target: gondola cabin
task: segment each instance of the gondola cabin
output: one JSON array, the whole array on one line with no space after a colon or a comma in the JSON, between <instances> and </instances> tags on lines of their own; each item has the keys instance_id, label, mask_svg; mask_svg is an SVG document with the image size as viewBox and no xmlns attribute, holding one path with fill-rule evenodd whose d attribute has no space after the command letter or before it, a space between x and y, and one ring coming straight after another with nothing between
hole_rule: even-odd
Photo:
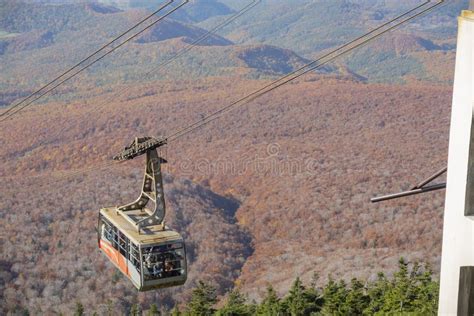
<instances>
[{"instance_id":1,"label":"gondola cabin","mask_svg":"<svg viewBox=\"0 0 474 316\"><path fill-rule=\"evenodd\" d=\"M119 154L113 160L124 161L129 160L146 153L146 164L141 193L136 201L119 207L103 208L99 211L98 228L98 247L122 273L127 276L139 291L145 291L162 288L176 286L184 284L187 278L187 267L185 245L184 241L180 234L166 226L164 222L166 212L161 165L167 161L159 156L156 149L166 143L166 139L157 139L150 137L137 138ZM149 203L153 207L146 207Z\"/></svg>"},{"instance_id":2,"label":"gondola cabin","mask_svg":"<svg viewBox=\"0 0 474 316\"><path fill-rule=\"evenodd\" d=\"M109 259L134 285L140 291L145 291L184 284L187 277L187 271L184 241L178 233L166 227L162 230L161 225L149 226L138 233L135 227L113 208L104 208L100 210L98 233L99 248Z\"/></svg>"}]
</instances>

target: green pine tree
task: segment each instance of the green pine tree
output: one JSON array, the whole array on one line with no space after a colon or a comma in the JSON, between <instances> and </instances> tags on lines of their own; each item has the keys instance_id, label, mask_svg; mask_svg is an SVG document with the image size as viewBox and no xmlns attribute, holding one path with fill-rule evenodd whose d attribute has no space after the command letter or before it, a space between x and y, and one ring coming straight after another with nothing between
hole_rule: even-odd
<instances>
[{"instance_id":1,"label":"green pine tree","mask_svg":"<svg viewBox=\"0 0 474 316\"><path fill-rule=\"evenodd\" d=\"M246 297L237 289L233 289L230 293L226 303L223 308L218 311L216 315L221 316L248 316L252 315L249 306L246 305Z\"/></svg>"},{"instance_id":2,"label":"green pine tree","mask_svg":"<svg viewBox=\"0 0 474 316\"><path fill-rule=\"evenodd\" d=\"M140 316L141 314L141 308L139 304L133 304L131 307L130 312L130 316Z\"/></svg>"},{"instance_id":3,"label":"green pine tree","mask_svg":"<svg viewBox=\"0 0 474 316\"><path fill-rule=\"evenodd\" d=\"M347 287L346 283L342 280L337 283L330 277L328 282L323 291L324 305L321 311L322 315L345 315L345 304L348 293Z\"/></svg>"},{"instance_id":4,"label":"green pine tree","mask_svg":"<svg viewBox=\"0 0 474 316\"><path fill-rule=\"evenodd\" d=\"M192 292L191 300L187 307L187 314L195 316L210 316L215 313L214 304L217 302L216 289L212 286L206 283L199 281L197 286Z\"/></svg>"},{"instance_id":5,"label":"green pine tree","mask_svg":"<svg viewBox=\"0 0 474 316\"><path fill-rule=\"evenodd\" d=\"M171 312L171 315L174 316L181 316L182 314L178 306L175 306Z\"/></svg>"},{"instance_id":6,"label":"green pine tree","mask_svg":"<svg viewBox=\"0 0 474 316\"><path fill-rule=\"evenodd\" d=\"M304 291L305 305L305 315L312 315L316 314L320 312L324 303L321 291L323 291L317 287L317 283L319 279L319 275L315 272L311 280L310 286Z\"/></svg>"},{"instance_id":7,"label":"green pine tree","mask_svg":"<svg viewBox=\"0 0 474 316\"><path fill-rule=\"evenodd\" d=\"M253 301L248 305L248 309L250 313L250 315L257 315L258 304L257 303L255 300L251 300Z\"/></svg>"},{"instance_id":8,"label":"green pine tree","mask_svg":"<svg viewBox=\"0 0 474 316\"><path fill-rule=\"evenodd\" d=\"M114 306L113 302L109 299L108 301L107 299L107 316L113 316L114 314Z\"/></svg>"},{"instance_id":9,"label":"green pine tree","mask_svg":"<svg viewBox=\"0 0 474 316\"><path fill-rule=\"evenodd\" d=\"M418 284L418 295L413 304L416 311L422 314L427 315L436 315L437 311L438 304L439 288L439 283L432 280L433 274L430 266L427 263L424 268L424 271L417 276Z\"/></svg>"},{"instance_id":10,"label":"green pine tree","mask_svg":"<svg viewBox=\"0 0 474 316\"><path fill-rule=\"evenodd\" d=\"M300 316L305 314L305 303L306 303L304 295L305 291L305 288L302 283L298 276L293 283L286 298L284 300L282 304L286 312L287 313L292 316Z\"/></svg>"},{"instance_id":11,"label":"green pine tree","mask_svg":"<svg viewBox=\"0 0 474 316\"><path fill-rule=\"evenodd\" d=\"M282 311L280 301L275 291L271 285L267 286L267 291L266 295L261 303L257 308L256 314L258 315L267 316L275 316L282 315Z\"/></svg>"},{"instance_id":12,"label":"green pine tree","mask_svg":"<svg viewBox=\"0 0 474 316\"><path fill-rule=\"evenodd\" d=\"M147 316L157 316L161 315L161 313L158 309L157 305L156 304L152 304L151 303L150 308L147 313Z\"/></svg>"},{"instance_id":13,"label":"green pine tree","mask_svg":"<svg viewBox=\"0 0 474 316\"><path fill-rule=\"evenodd\" d=\"M79 302L76 303L75 313L74 311L74 316L83 316L84 314L84 306Z\"/></svg>"},{"instance_id":14,"label":"green pine tree","mask_svg":"<svg viewBox=\"0 0 474 316\"><path fill-rule=\"evenodd\" d=\"M345 314L350 315L362 315L364 311L368 308L370 301L370 297L366 293L364 284L360 281L355 278L351 280L351 285L347 295L343 309Z\"/></svg>"},{"instance_id":15,"label":"green pine tree","mask_svg":"<svg viewBox=\"0 0 474 316\"><path fill-rule=\"evenodd\" d=\"M369 298L369 305L365 308L364 313L366 315L373 315L379 313L381 313L384 307L385 301L385 297L386 293L390 290L390 284L386 277L384 273L379 273L376 281L368 285L367 294Z\"/></svg>"},{"instance_id":16,"label":"green pine tree","mask_svg":"<svg viewBox=\"0 0 474 316\"><path fill-rule=\"evenodd\" d=\"M384 297L384 303L383 312L388 313L402 313L413 312L413 301L416 296L416 287L413 283L413 271L409 274L408 263L402 257L399 261L399 270L395 273L389 290ZM413 269L417 269L416 265Z\"/></svg>"},{"instance_id":17,"label":"green pine tree","mask_svg":"<svg viewBox=\"0 0 474 316\"><path fill-rule=\"evenodd\" d=\"M258 315L262 316L341 315L435 315L437 310L439 286L438 282L433 281L433 274L428 264L422 267L417 263L410 265L402 258L399 262L399 269L390 280L383 273L379 273L376 281L364 283L356 278L352 279L349 286L343 280L337 281L330 277L324 288L317 288L318 275L314 276L310 286L306 288L298 277L294 282L284 300L280 300L272 286L268 286L266 295L260 304L252 303L247 305L245 297L237 288L230 292L222 308L218 312L213 308L217 301L215 288L203 282L199 282L197 287L193 290L191 300L188 304L184 316L208 316L212 315L223 316ZM170 315L177 316L183 315L176 306ZM152 305L147 315L154 315L157 308Z\"/></svg>"}]
</instances>

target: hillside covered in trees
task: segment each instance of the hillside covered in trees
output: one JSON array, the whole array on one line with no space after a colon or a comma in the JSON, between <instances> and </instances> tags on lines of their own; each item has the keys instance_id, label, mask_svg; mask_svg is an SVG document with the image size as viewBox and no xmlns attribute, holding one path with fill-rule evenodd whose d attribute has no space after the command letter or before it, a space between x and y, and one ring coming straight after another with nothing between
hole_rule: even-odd
<instances>
[{"instance_id":1,"label":"hillside covered in trees","mask_svg":"<svg viewBox=\"0 0 474 316\"><path fill-rule=\"evenodd\" d=\"M88 173L67 175L67 170L82 171L107 161L137 134L159 135L173 131L179 125L194 121L204 109L211 111L227 100L266 83L261 81L215 79L187 85L183 82L132 88L129 100L108 105L99 112L88 108L108 98L89 99L89 103L52 103L28 111L4 123L7 130L17 131L2 140L0 173L7 186L3 186L0 208L4 218L2 248L4 273L0 292L9 309L20 306L40 314L53 310L68 312L78 300L96 308L108 301L127 306L137 302L145 306L157 301L168 306L187 301L191 290L200 280L214 284L220 296L236 285L252 300L261 300L269 282L282 297L298 275L307 284L315 271L321 276L318 287L327 282L328 275L348 281L354 277L371 280L377 279L376 271L394 272L400 255L411 261L422 260L432 265L436 274L439 269L443 194L430 194L380 205L368 204L371 195L403 189L444 164L444 154L436 155L447 143L449 87L374 85L315 76L282 89L250 106L240 108L192 136L185 137L163 152L168 162L164 169L174 180L165 183L169 225L184 234L191 251L190 277L185 287L149 293L138 293L97 250L95 229L98 208L130 202L138 195L143 160ZM414 120L416 112L424 121ZM55 111L64 107L69 111Z\"/></svg>"},{"instance_id":2,"label":"hillside covered in trees","mask_svg":"<svg viewBox=\"0 0 474 316\"><path fill-rule=\"evenodd\" d=\"M70 314L76 310L107 315L107 309L124 314L152 309L170 311L176 306L183 313L200 307L199 292L208 294L202 305L213 313L229 314L233 307L250 314L267 308L298 314L303 309L325 314L347 313L348 302L361 302L359 311L399 311L430 313L435 309L441 242L444 195L440 192L375 205L368 202L371 196L407 189L446 164L454 55L456 9L464 3L457 0L442 10L317 72L310 74L231 112L164 148L166 182L167 223L185 237L189 258L189 280L181 287L140 294L97 249L96 223L99 208L130 202L138 196L143 160L101 168L135 137L167 135L252 92L345 40L345 25L338 28L323 15L324 8L340 17L363 16L358 25L349 24L350 35L386 20L408 4L400 1L298 0L300 5L289 11L288 1L270 0L278 15L259 9L251 13L262 17L251 21L248 14L165 69L142 76L242 5L240 1L228 0L225 8L219 5L211 16L201 16L190 10L174 18L87 71L33 106L5 121L0 125L0 253L0 314L28 312L33 315ZM142 8L127 10L95 4L59 0L24 2L10 0L0 2L0 104L15 102L149 12ZM402 256L411 264L397 266ZM305 46L303 38L317 38ZM414 262L425 262L428 267L414 266ZM280 31L271 34L271 23ZM444 28L432 27L436 21Z\"/></svg>"},{"instance_id":3,"label":"hillside covered in trees","mask_svg":"<svg viewBox=\"0 0 474 316\"><path fill-rule=\"evenodd\" d=\"M368 282L354 278L348 283L343 280L335 280L331 278L322 288L318 286L319 275L314 274L309 284L304 285L300 278L296 278L284 296L280 297L269 283L266 292L261 302L249 301L247 297L241 293L238 287L228 293L223 297L218 296L215 287L211 284L200 281L192 291L190 300L179 306L174 306L171 310L154 303L148 306L136 304L120 309L110 303L101 310L91 310L86 303L77 302L75 308L75 315L80 316L86 314L121 314L135 316L141 315L154 316L160 315L185 316L245 316L260 315L265 316L286 315L290 316L343 315L379 315L396 314L435 315L437 310L437 304L439 285L433 278L432 272L428 266L421 267L417 262L409 264L402 258L399 262L399 270L390 278L383 273L379 273L376 280L372 282Z\"/></svg>"}]
</instances>

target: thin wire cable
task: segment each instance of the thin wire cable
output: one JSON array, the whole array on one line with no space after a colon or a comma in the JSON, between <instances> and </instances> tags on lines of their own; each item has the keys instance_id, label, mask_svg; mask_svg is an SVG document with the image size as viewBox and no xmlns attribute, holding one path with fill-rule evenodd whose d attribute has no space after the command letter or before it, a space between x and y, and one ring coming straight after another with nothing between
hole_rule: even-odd
<instances>
[{"instance_id":1,"label":"thin wire cable","mask_svg":"<svg viewBox=\"0 0 474 316\"><path fill-rule=\"evenodd\" d=\"M104 45L99 49L70 68L42 87L23 99L18 103L9 107L6 111L0 113L0 117L3 117L15 108L21 105L29 99L35 95L39 93L58 80L71 72L76 68L111 45L142 24L150 19L172 3L175 0L169 0L169 1L152 13L140 21L117 37L111 41Z\"/></svg>"},{"instance_id":2,"label":"thin wire cable","mask_svg":"<svg viewBox=\"0 0 474 316\"><path fill-rule=\"evenodd\" d=\"M430 3L430 0L428 0L420 5L389 21L385 23L371 31L359 37L328 53L324 55L316 60L311 62L292 72L280 78L252 93L234 102L229 105L231 107L252 95L256 94L264 90L270 86L283 80L290 77L296 73L319 61L324 58L329 56L336 51L344 48L373 33L377 31L377 30L390 24L395 20L407 15L413 12ZM190 125L186 128L189 128L198 123L202 121L200 120ZM179 133L179 131L175 133L168 136L170 138Z\"/></svg>"},{"instance_id":3,"label":"thin wire cable","mask_svg":"<svg viewBox=\"0 0 474 316\"><path fill-rule=\"evenodd\" d=\"M444 3L444 0L442 0L428 8L395 24L389 28L349 48L339 53L320 64L308 68L309 65L313 65L320 60L331 55L336 52L352 44L385 27L400 19L400 18L408 15L419 9L432 1L428 1L414 9L410 10L360 37L336 49L315 61L312 62L289 74L284 76L268 85L228 105L200 120L193 123L182 129L181 129L167 137L168 143L173 141L191 132L216 119L222 114L229 110L234 106L243 101L246 101L245 104L290 82L310 72L339 57L345 55L353 50L366 45L373 40L391 31L412 20L428 13ZM104 167L100 166L94 168L94 170L118 164L119 162L111 161L113 162L106 163ZM80 173L91 172L81 170ZM71 175L67 172L67 176ZM275 82L278 84L274 86ZM298 74L301 70L302 72Z\"/></svg>"},{"instance_id":4,"label":"thin wire cable","mask_svg":"<svg viewBox=\"0 0 474 316\"><path fill-rule=\"evenodd\" d=\"M228 25L244 14L251 10L263 0L254 0L230 17L214 27L201 36L178 51L176 54L160 63L147 72L142 76L145 80L149 78L151 74L156 72L172 63L172 62L188 53L200 43L216 33L219 30ZM115 94L110 98L96 106L91 107L89 111L86 111L83 115L87 115L93 112L98 112L111 103L119 97L124 95L132 89L132 87L127 87L119 92L118 94L119 95ZM57 132L50 137L54 139L60 136L67 128L66 125Z\"/></svg>"},{"instance_id":5,"label":"thin wire cable","mask_svg":"<svg viewBox=\"0 0 474 316\"><path fill-rule=\"evenodd\" d=\"M105 161L86 168L71 170L67 171L61 170L57 170L46 173L49 178L47 182L42 182L42 185L50 184L51 183L56 182L73 177L77 175L88 173L98 170L103 170L121 162L109 161ZM28 176L29 180L41 179L45 179L45 175L41 174L32 175ZM11 181L19 178L15 176L8 176L2 177L2 181L3 180Z\"/></svg>"},{"instance_id":6,"label":"thin wire cable","mask_svg":"<svg viewBox=\"0 0 474 316\"><path fill-rule=\"evenodd\" d=\"M414 8L369 32L346 44L328 53L322 57L314 61L309 63L295 71L278 79L250 94L236 101L179 130L167 136L168 143L187 134L213 121L237 105L244 105L292 81L306 74L319 68L341 56L345 55L355 49L365 45L371 41L414 19L431 11L445 2L443 0L435 4L414 15L402 20L390 27L359 43L352 47L348 47L365 38L369 35L379 31L404 17L411 14L431 2L430 0ZM330 57L329 59L319 63L322 59ZM335 56L329 57L335 53L337 53ZM341 51L340 54L336 52Z\"/></svg>"},{"instance_id":7,"label":"thin wire cable","mask_svg":"<svg viewBox=\"0 0 474 316\"><path fill-rule=\"evenodd\" d=\"M224 20L224 21L208 31L200 37L179 51L176 55L169 59L164 61L151 70L144 75L147 76L163 67L168 66L171 62L189 52L197 45L204 40L215 34L219 30L224 27L228 25L241 16L249 11L261 2L261 0L254 0L241 9L229 18ZM55 181L59 181L64 178L68 178L75 175L93 171L95 170L104 169L118 163L114 161L111 161L92 166L93 167L82 169L69 172L65 172L65 177L55 178ZM113 100L109 100L99 105L99 109L103 106L108 104ZM56 137L66 129L64 128L57 133L52 137ZM123 94L131 89L129 87L128 89L122 90L119 94ZM43 175L33 176L34 177L43 177ZM91 113L90 111L85 114Z\"/></svg>"},{"instance_id":8,"label":"thin wire cable","mask_svg":"<svg viewBox=\"0 0 474 316\"><path fill-rule=\"evenodd\" d=\"M250 3L228 19L219 24L215 27L199 38L184 48L173 58L167 61L164 61L151 71L147 73L147 75L153 72L162 67L167 65L176 59L187 53L199 43L203 40L208 38L213 35L220 29L226 26L247 12L261 2L263 0L255 0Z\"/></svg>"},{"instance_id":9,"label":"thin wire cable","mask_svg":"<svg viewBox=\"0 0 474 316\"><path fill-rule=\"evenodd\" d=\"M122 43L107 52L102 56L92 62L86 66L81 68L68 77L44 92L32 100L21 106L17 109L0 119L0 123L11 117L44 96L45 95L71 79L88 68L104 58L119 48L140 35L140 34L149 29L166 17L168 16L189 2L191 0L184 0L184 2L179 5L175 8L158 19L136 34L128 38Z\"/></svg>"},{"instance_id":10,"label":"thin wire cable","mask_svg":"<svg viewBox=\"0 0 474 316\"><path fill-rule=\"evenodd\" d=\"M125 40L124 42L107 52L102 56L77 71L71 75L43 93L34 99L8 115L2 119L0 119L0 122L2 122L9 118L33 103L45 95L71 79L88 68L104 58L119 48L138 36L145 31L150 28L163 19L189 2L191 0L186 0L178 6L149 25L146 28L134 35Z\"/></svg>"},{"instance_id":11,"label":"thin wire cable","mask_svg":"<svg viewBox=\"0 0 474 316\"><path fill-rule=\"evenodd\" d=\"M75 170L70 172L60 171L57 172L58 176L56 179L57 181L68 178L78 175L91 172L97 170L101 170L121 162L117 162L107 161L105 162L96 164L96 165L87 168Z\"/></svg>"}]
</instances>

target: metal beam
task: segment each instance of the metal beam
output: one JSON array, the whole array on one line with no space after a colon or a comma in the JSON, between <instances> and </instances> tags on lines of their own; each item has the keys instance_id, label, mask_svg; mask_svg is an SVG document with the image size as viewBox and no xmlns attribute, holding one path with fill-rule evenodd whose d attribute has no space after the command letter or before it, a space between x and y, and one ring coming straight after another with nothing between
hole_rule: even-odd
<instances>
[{"instance_id":1,"label":"metal beam","mask_svg":"<svg viewBox=\"0 0 474 316\"><path fill-rule=\"evenodd\" d=\"M402 192L373 198L371 200L372 203L375 203L399 198L408 196L415 195L432 191L444 189L446 188L446 183L440 183L442 184L437 184L433 185Z\"/></svg>"},{"instance_id":2,"label":"metal beam","mask_svg":"<svg viewBox=\"0 0 474 316\"><path fill-rule=\"evenodd\" d=\"M457 315L462 316L469 316L474 314L474 267L470 266L461 266L460 269L459 287L458 304L458 308Z\"/></svg>"},{"instance_id":3,"label":"metal beam","mask_svg":"<svg viewBox=\"0 0 474 316\"><path fill-rule=\"evenodd\" d=\"M428 178L424 180L415 186L410 189L413 190L418 189L423 187L427 184L439 177L443 174L447 172L447 167L445 167L434 174Z\"/></svg>"}]
</instances>

